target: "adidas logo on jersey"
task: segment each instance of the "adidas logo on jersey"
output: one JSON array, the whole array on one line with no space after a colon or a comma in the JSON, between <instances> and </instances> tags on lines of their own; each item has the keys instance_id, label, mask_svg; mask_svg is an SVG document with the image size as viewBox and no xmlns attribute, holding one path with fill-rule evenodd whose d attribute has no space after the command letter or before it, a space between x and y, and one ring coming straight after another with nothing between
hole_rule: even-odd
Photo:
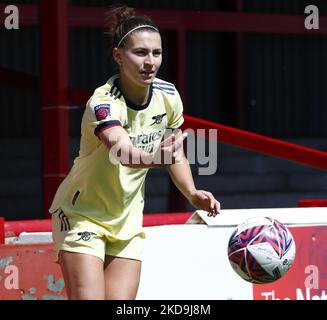
<instances>
[{"instance_id":1,"label":"adidas logo on jersey","mask_svg":"<svg viewBox=\"0 0 327 320\"><path fill-rule=\"evenodd\" d=\"M59 219L60 219L61 227L61 232L65 231L69 231L71 229L69 220L67 216L66 216L62 210L61 209L58 215Z\"/></svg>"}]
</instances>

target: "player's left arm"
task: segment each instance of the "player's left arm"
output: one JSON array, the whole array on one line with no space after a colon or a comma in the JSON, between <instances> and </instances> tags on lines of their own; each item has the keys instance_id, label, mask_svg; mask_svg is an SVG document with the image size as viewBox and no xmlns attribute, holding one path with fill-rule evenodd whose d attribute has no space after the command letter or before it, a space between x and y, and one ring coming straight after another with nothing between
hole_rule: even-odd
<instances>
[{"instance_id":1,"label":"player's left arm","mask_svg":"<svg viewBox=\"0 0 327 320\"><path fill-rule=\"evenodd\" d=\"M184 153L183 148L179 148L176 152L177 152L176 158L177 162L168 166L167 167L170 176L175 185L187 199L192 206L198 209L208 211L208 216L214 216L219 213L220 208L220 204L210 192L203 190L197 190L195 186L190 166L188 161ZM176 130L175 136L177 137L182 134L178 129L182 124L184 120L183 117L183 105L179 94L176 89L171 101L171 106L168 119L169 117L168 127Z\"/></svg>"},{"instance_id":2,"label":"player's left arm","mask_svg":"<svg viewBox=\"0 0 327 320\"><path fill-rule=\"evenodd\" d=\"M182 159L179 163L173 164L168 166L167 169L171 178L175 185L181 192L185 196L192 206L198 209L204 210L208 212L208 216L216 216L219 212L220 208L220 204L214 197L211 192L203 190L197 190L195 186L190 166L188 161L183 151Z\"/></svg>"}]
</instances>

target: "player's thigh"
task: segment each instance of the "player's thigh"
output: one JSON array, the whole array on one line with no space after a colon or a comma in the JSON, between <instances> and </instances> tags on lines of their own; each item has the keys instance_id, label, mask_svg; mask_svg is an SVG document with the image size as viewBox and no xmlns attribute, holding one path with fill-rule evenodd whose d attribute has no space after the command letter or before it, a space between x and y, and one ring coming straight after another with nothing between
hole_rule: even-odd
<instances>
[{"instance_id":1,"label":"player's thigh","mask_svg":"<svg viewBox=\"0 0 327 320\"><path fill-rule=\"evenodd\" d=\"M142 264L140 260L136 260L127 258L116 257L110 256L106 256L105 263L105 268L104 272L105 278L105 293L106 299L113 300L134 300L136 297L140 281L141 267Z\"/></svg>"},{"instance_id":2,"label":"player's thigh","mask_svg":"<svg viewBox=\"0 0 327 320\"><path fill-rule=\"evenodd\" d=\"M97 256L81 253L72 252L61 250L59 253L59 261L64 279L67 292L69 299L76 300L101 300L105 298L104 273L103 269L104 267L103 261Z\"/></svg>"}]
</instances>

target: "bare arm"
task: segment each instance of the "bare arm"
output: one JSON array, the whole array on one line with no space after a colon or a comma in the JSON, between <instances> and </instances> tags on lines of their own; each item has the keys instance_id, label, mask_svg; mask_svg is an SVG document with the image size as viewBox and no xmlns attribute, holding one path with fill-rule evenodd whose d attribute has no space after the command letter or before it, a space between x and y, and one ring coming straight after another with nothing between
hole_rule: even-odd
<instances>
[{"instance_id":1,"label":"bare arm","mask_svg":"<svg viewBox=\"0 0 327 320\"><path fill-rule=\"evenodd\" d=\"M165 166L176 161L176 150L178 150L182 144L183 140L186 136L179 136L178 138L170 137L161 143L159 149L155 154L151 154L135 147L133 145L126 131L121 126L116 126L107 129L99 133L99 137L109 150L112 156L122 164L122 165L133 168L153 168ZM163 162L166 159L171 159L172 162L168 163Z\"/></svg>"},{"instance_id":2,"label":"bare arm","mask_svg":"<svg viewBox=\"0 0 327 320\"><path fill-rule=\"evenodd\" d=\"M118 126L114 126L99 133L98 136L101 140L107 147L111 153L111 155L123 165L134 168L150 168L151 166L152 159L151 155L139 149L134 147L130 140L128 135L122 127Z\"/></svg>"},{"instance_id":3,"label":"bare arm","mask_svg":"<svg viewBox=\"0 0 327 320\"><path fill-rule=\"evenodd\" d=\"M181 163L172 164L167 168L170 176L172 180L176 186L187 199L193 207L203 210L208 211L208 216L214 216L219 213L220 208L220 204L214 197L210 192L203 190L197 190L195 186L190 167L189 163L184 154L183 154Z\"/></svg>"}]
</instances>

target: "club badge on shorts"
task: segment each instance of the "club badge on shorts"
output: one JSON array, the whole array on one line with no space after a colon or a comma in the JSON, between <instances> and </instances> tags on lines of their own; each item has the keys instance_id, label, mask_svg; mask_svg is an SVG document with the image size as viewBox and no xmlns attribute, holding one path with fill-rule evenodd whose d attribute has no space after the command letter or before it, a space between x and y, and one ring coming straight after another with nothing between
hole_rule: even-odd
<instances>
[{"instance_id":1,"label":"club badge on shorts","mask_svg":"<svg viewBox=\"0 0 327 320\"><path fill-rule=\"evenodd\" d=\"M103 104L96 106L94 109L95 114L97 121L99 121L103 120L109 116L110 116L110 105L108 104Z\"/></svg>"}]
</instances>

